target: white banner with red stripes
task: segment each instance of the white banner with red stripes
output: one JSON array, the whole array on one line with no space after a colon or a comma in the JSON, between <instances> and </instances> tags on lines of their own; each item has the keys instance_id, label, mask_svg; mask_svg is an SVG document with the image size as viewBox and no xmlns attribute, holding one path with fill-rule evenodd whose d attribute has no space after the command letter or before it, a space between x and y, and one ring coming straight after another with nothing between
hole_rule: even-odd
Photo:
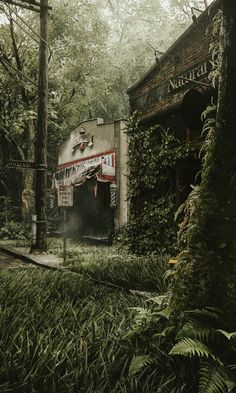
<instances>
[{"instance_id":1,"label":"white banner with red stripes","mask_svg":"<svg viewBox=\"0 0 236 393\"><path fill-rule=\"evenodd\" d=\"M77 186L83 183L86 179L90 179L97 175L97 180L104 181L114 181L115 177L115 151L108 154L97 155L91 158L81 160L71 166L71 163L68 167L63 165L63 168L54 173L53 178L53 188L57 188L61 185L69 186L73 185Z\"/></svg>"}]
</instances>

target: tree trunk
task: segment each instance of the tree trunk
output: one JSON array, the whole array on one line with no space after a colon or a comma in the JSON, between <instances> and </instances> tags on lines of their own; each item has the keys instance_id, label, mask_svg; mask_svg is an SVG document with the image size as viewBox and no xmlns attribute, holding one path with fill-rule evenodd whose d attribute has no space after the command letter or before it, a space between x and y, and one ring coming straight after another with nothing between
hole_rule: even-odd
<instances>
[{"instance_id":1,"label":"tree trunk","mask_svg":"<svg viewBox=\"0 0 236 393\"><path fill-rule=\"evenodd\" d=\"M194 307L202 307L209 305L220 307L230 314L236 305L236 286L235 282L236 272L236 109L236 52L235 48L236 42L236 0L224 0L221 33L221 52L220 56L221 62L216 123L215 128L208 137L210 142L204 162L202 174L202 181L190 220L188 235L188 246L181 255L173 282L173 302L176 310L183 310Z\"/></svg>"}]
</instances>

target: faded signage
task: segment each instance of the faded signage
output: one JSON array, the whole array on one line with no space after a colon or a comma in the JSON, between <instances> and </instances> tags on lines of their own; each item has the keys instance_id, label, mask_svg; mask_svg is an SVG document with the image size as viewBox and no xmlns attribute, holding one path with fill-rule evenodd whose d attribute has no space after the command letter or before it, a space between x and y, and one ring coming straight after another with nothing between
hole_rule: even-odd
<instances>
[{"instance_id":1,"label":"faded signage","mask_svg":"<svg viewBox=\"0 0 236 393\"><path fill-rule=\"evenodd\" d=\"M189 69L183 71L183 73L179 74L150 90L145 94L142 95L137 99L133 101L133 110L137 110L142 111L149 109L153 104L160 102L170 96L175 94L183 89L188 85L201 79L209 73L211 67L209 60L205 60L196 64Z\"/></svg>"},{"instance_id":2,"label":"faded signage","mask_svg":"<svg viewBox=\"0 0 236 393\"><path fill-rule=\"evenodd\" d=\"M11 160L6 163L7 168L18 169L35 169L35 167L36 167L34 162L23 161L15 160Z\"/></svg>"},{"instance_id":3,"label":"faded signage","mask_svg":"<svg viewBox=\"0 0 236 393\"><path fill-rule=\"evenodd\" d=\"M73 187L71 186L64 185L60 185L58 188L58 206L61 207L69 207L73 206Z\"/></svg>"},{"instance_id":4,"label":"faded signage","mask_svg":"<svg viewBox=\"0 0 236 393\"><path fill-rule=\"evenodd\" d=\"M184 73L178 76L173 79L169 79L168 86L168 93L169 93L174 90L176 90L180 88L193 80L197 80L208 73L207 61L203 62Z\"/></svg>"},{"instance_id":5,"label":"faded signage","mask_svg":"<svg viewBox=\"0 0 236 393\"><path fill-rule=\"evenodd\" d=\"M75 137L72 143L72 148L74 151L77 147L81 150L84 150L86 146L91 147L92 147L94 143L94 137L89 134L85 134L81 135L77 136L79 137Z\"/></svg>"}]
</instances>

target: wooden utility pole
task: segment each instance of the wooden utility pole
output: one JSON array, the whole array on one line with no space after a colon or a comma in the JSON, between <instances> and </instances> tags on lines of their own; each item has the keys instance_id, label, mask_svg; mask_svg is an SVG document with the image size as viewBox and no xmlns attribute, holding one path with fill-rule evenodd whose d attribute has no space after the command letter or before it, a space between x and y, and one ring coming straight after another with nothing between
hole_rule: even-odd
<instances>
[{"instance_id":1,"label":"wooden utility pole","mask_svg":"<svg viewBox=\"0 0 236 393\"><path fill-rule=\"evenodd\" d=\"M10 5L15 5L40 13L40 28L39 63L38 98L38 113L37 130L35 148L36 187L35 194L36 227L36 243L31 245L31 252L36 251L42 252L47 250L47 243L46 239L47 235L46 197L47 187L47 129L48 107L48 24L48 10L53 9L48 4L48 0L40 0L40 2L36 0L0 0L0 2L6 3ZM28 78L21 73L24 77Z\"/></svg>"},{"instance_id":2,"label":"wooden utility pole","mask_svg":"<svg viewBox=\"0 0 236 393\"><path fill-rule=\"evenodd\" d=\"M47 129L48 107L48 44L47 46L48 38L48 0L40 0L40 32L39 61L38 99L38 113L37 130L35 148L36 178L35 203L35 209L37 218L36 223L36 243L31 247L31 251L37 251L42 252L47 250L47 227L46 204L47 180Z\"/></svg>"}]
</instances>

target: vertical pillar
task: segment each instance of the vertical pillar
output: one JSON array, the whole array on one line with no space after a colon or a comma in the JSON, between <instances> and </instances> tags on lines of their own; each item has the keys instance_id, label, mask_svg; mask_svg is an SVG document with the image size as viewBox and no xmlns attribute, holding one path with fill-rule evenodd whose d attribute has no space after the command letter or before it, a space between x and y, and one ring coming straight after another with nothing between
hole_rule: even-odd
<instances>
[{"instance_id":1,"label":"vertical pillar","mask_svg":"<svg viewBox=\"0 0 236 393\"><path fill-rule=\"evenodd\" d=\"M47 43L48 39L48 0L40 0L40 32L39 61L38 99L38 116L36 140L35 152L36 172L36 181L35 204L37 219L37 224L36 243L31 248L40 252L46 251L47 247L46 237L47 233L46 201L47 183L47 128L48 106L48 47Z\"/></svg>"}]
</instances>

